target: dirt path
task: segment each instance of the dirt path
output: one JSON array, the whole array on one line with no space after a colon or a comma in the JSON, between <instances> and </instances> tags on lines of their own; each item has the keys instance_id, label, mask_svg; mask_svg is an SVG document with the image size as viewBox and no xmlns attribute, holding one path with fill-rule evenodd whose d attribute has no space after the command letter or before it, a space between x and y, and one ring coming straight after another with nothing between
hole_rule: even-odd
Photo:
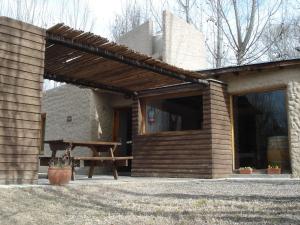
<instances>
[{"instance_id":1,"label":"dirt path","mask_svg":"<svg viewBox=\"0 0 300 225\"><path fill-rule=\"evenodd\" d=\"M160 179L141 179L127 181L98 181L87 185L82 182L64 187L55 187L47 185L31 187L0 187L0 224L41 224L45 225L60 224L84 225L89 224L161 224L165 225L172 224L293 224L300 224L300 181L245 181L221 180L217 181L207 180L171 180L164 182Z\"/></svg>"}]
</instances>

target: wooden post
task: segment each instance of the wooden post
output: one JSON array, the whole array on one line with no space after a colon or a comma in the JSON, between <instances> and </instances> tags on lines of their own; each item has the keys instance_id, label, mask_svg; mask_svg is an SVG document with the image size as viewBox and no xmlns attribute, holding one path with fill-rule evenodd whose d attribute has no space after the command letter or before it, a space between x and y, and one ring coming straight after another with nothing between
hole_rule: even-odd
<instances>
[{"instance_id":1,"label":"wooden post","mask_svg":"<svg viewBox=\"0 0 300 225\"><path fill-rule=\"evenodd\" d=\"M94 161L92 161L91 164L89 171L88 178L92 178L92 177L94 173L94 169L96 165L96 162ZM93 156L95 157L100 156L96 148L92 146L91 147L91 148L93 152Z\"/></svg>"},{"instance_id":2,"label":"wooden post","mask_svg":"<svg viewBox=\"0 0 300 225\"><path fill-rule=\"evenodd\" d=\"M235 167L235 146L234 129L234 112L233 114L234 108L233 101L233 97L234 96L230 95L230 113L231 129L231 140L232 156L232 168L234 171Z\"/></svg>"},{"instance_id":3,"label":"wooden post","mask_svg":"<svg viewBox=\"0 0 300 225\"><path fill-rule=\"evenodd\" d=\"M114 179L117 180L118 179L118 175L116 161L113 161L112 164L112 168Z\"/></svg>"}]
</instances>

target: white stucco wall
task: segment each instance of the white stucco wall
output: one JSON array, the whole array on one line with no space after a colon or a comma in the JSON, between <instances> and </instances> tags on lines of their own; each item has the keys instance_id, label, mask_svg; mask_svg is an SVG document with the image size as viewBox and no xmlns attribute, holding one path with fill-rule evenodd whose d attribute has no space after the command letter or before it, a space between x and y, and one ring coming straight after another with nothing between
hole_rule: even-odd
<instances>
[{"instance_id":1,"label":"white stucco wall","mask_svg":"<svg viewBox=\"0 0 300 225\"><path fill-rule=\"evenodd\" d=\"M170 64L189 70L198 70L207 68L206 53L203 34L192 25L187 23L183 20L175 16L167 11L163 11L163 22L162 24L163 28L160 34L154 35L153 28L153 22L149 21L143 24L131 31L123 35L118 41L118 43L125 45L132 49L137 51L159 59Z\"/></svg>"},{"instance_id":2,"label":"white stucco wall","mask_svg":"<svg viewBox=\"0 0 300 225\"><path fill-rule=\"evenodd\" d=\"M285 88L290 81L296 81L300 82L300 72L299 68L293 68L287 69L288 68L284 69L268 70L262 71L242 73L238 75L225 75L219 78L221 80L228 84L228 92L232 94L238 94L256 91L266 91L266 89L270 89Z\"/></svg>"},{"instance_id":3,"label":"white stucco wall","mask_svg":"<svg viewBox=\"0 0 300 225\"><path fill-rule=\"evenodd\" d=\"M150 20L141 25L135 29L123 35L117 42L121 44L125 45L130 48L141 53L143 53L147 55L152 55L153 49L152 43L153 29L153 22Z\"/></svg>"},{"instance_id":4,"label":"white stucco wall","mask_svg":"<svg viewBox=\"0 0 300 225\"><path fill-rule=\"evenodd\" d=\"M183 20L175 16L168 11L164 11L163 14L163 61L168 63L185 69L192 70L197 70L207 68L207 66L203 34L192 25L187 23Z\"/></svg>"}]
</instances>

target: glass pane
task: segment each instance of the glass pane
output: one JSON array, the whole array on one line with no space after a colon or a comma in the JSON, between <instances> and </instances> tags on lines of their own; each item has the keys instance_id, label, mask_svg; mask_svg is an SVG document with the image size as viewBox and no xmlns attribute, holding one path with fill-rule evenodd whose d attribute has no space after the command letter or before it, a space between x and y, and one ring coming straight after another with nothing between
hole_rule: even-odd
<instances>
[{"instance_id":1,"label":"glass pane","mask_svg":"<svg viewBox=\"0 0 300 225\"><path fill-rule=\"evenodd\" d=\"M277 91L258 93L253 93L236 97L237 110L236 115L236 132L237 138L236 142L237 146L240 166L250 166L261 169L266 168L271 161L274 160L281 164L287 164L288 157L283 156L285 151L288 155L288 130L286 106L286 95L284 90L277 90ZM273 149L274 143L276 150ZM283 165L284 168L289 166ZM278 154L278 160L277 156L274 154Z\"/></svg>"},{"instance_id":2,"label":"glass pane","mask_svg":"<svg viewBox=\"0 0 300 225\"><path fill-rule=\"evenodd\" d=\"M164 131L171 131L190 130L201 129L202 125L202 108L203 110L202 101L202 96L193 96L191 97L186 97L167 99L163 99L155 100L147 102L146 107L146 132L151 133L159 132Z\"/></svg>"}]
</instances>

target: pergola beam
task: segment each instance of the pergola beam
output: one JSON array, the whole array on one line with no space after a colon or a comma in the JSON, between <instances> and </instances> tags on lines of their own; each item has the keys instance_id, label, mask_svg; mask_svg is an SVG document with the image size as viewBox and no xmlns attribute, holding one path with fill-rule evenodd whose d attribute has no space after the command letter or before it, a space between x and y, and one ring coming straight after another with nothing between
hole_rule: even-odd
<instances>
[{"instance_id":1,"label":"pergola beam","mask_svg":"<svg viewBox=\"0 0 300 225\"><path fill-rule=\"evenodd\" d=\"M134 92L127 89L113 86L99 83L100 82L94 83L96 82L89 81L82 79L76 79L68 78L68 77L57 74L51 74L46 71L45 70L44 77L45 79L54 80L54 81L63 82L75 85L80 85L88 87L106 90L120 93L124 94L127 96L136 96L138 92Z\"/></svg>"},{"instance_id":2,"label":"pergola beam","mask_svg":"<svg viewBox=\"0 0 300 225\"><path fill-rule=\"evenodd\" d=\"M181 74L164 69L157 66L147 64L147 63L125 57L119 54L90 45L77 42L70 39L65 38L59 35L55 35L50 33L47 33L46 39L48 43L60 45L80 51L98 56L119 62L125 64L142 69L146 70L166 76L179 80L187 82L205 85L209 85L208 81Z\"/></svg>"}]
</instances>

